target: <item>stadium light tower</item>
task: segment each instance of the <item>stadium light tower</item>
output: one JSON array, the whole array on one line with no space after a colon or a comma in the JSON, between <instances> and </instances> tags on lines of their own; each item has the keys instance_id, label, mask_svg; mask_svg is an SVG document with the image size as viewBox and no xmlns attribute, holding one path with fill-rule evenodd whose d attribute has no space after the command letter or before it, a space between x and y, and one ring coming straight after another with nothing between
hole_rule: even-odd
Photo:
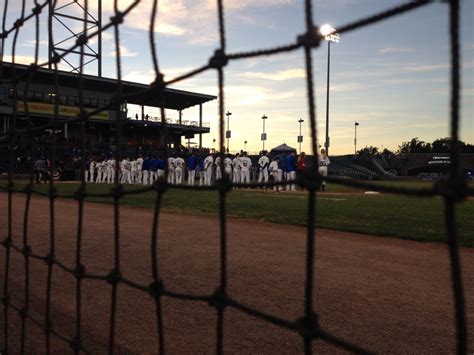
<instances>
[{"instance_id":1,"label":"stadium light tower","mask_svg":"<svg viewBox=\"0 0 474 355\"><path fill-rule=\"evenodd\" d=\"M229 147L230 147L229 143L231 136L230 126L229 123L229 119L232 114L231 112L227 111L226 115L227 117L227 129L226 133L227 143L227 153L229 153Z\"/></svg>"},{"instance_id":2,"label":"stadium light tower","mask_svg":"<svg viewBox=\"0 0 474 355\"><path fill-rule=\"evenodd\" d=\"M320 33L328 43L328 48L327 71L327 92L326 115L326 131L325 144L326 154L330 155L329 154L330 137L329 136L329 94L330 72L330 46L331 42L338 43L340 37L334 28L327 24L324 25L319 28Z\"/></svg>"},{"instance_id":3,"label":"stadium light tower","mask_svg":"<svg viewBox=\"0 0 474 355\"><path fill-rule=\"evenodd\" d=\"M355 149L355 156L357 153L357 126L360 124L357 122L354 123L355 129L354 143Z\"/></svg>"},{"instance_id":4,"label":"stadium light tower","mask_svg":"<svg viewBox=\"0 0 474 355\"><path fill-rule=\"evenodd\" d=\"M302 130L302 124L304 121L304 120L300 118L298 121L299 123L299 135L297 140L299 144L299 153L301 153L301 145L303 141Z\"/></svg>"},{"instance_id":5,"label":"stadium light tower","mask_svg":"<svg viewBox=\"0 0 474 355\"><path fill-rule=\"evenodd\" d=\"M262 150L265 150L265 142L267 138L265 131L265 120L269 118L265 115L262 116L263 126L263 132L261 136L262 143L263 145Z\"/></svg>"},{"instance_id":6,"label":"stadium light tower","mask_svg":"<svg viewBox=\"0 0 474 355\"><path fill-rule=\"evenodd\" d=\"M248 142L247 141L246 139L244 142L244 151L246 151L246 147Z\"/></svg>"}]
</instances>

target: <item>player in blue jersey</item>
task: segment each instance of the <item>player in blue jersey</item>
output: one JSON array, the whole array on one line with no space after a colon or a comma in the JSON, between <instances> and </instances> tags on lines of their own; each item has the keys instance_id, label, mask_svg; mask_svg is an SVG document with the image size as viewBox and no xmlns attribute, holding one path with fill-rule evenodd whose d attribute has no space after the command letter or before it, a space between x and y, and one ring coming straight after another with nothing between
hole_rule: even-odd
<instances>
[{"instance_id":1,"label":"player in blue jersey","mask_svg":"<svg viewBox=\"0 0 474 355\"><path fill-rule=\"evenodd\" d=\"M192 153L191 157L190 155L187 162L188 170L188 185L193 186L195 181L195 176L197 164L197 159L194 153Z\"/></svg>"},{"instance_id":2,"label":"player in blue jersey","mask_svg":"<svg viewBox=\"0 0 474 355\"><path fill-rule=\"evenodd\" d=\"M287 156L285 163L287 179L288 182L292 182L295 180L296 176L296 159L295 152L291 152L289 156ZM287 184L287 190L290 190L295 191L296 187L294 183L290 184Z\"/></svg>"}]
</instances>

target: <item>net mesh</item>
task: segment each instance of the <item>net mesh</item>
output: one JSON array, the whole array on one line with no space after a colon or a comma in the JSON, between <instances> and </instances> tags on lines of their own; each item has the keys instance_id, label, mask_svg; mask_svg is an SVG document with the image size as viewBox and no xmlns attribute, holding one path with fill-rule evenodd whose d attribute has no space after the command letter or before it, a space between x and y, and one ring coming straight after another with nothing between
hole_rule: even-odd
<instances>
[{"instance_id":1,"label":"net mesh","mask_svg":"<svg viewBox=\"0 0 474 355\"><path fill-rule=\"evenodd\" d=\"M27 9L23 0L20 16L9 29L6 24L9 0L5 0L2 25L0 62L3 61L6 38L12 39L12 75L6 78L0 65L0 80L13 86L13 116L6 137L9 149L8 184L1 187L8 197L8 233L2 243L5 260L3 271L4 284L2 293L4 333L0 342L1 352L8 353L10 340L9 325L11 314L15 310L21 318L21 353L25 352L28 324L33 324L44 331L46 339L46 353L51 352L51 338L55 337L69 344L75 352L90 352L83 342L81 312L83 302L81 289L83 281L88 279L103 280L111 285L109 352L114 352L117 308L117 288L119 284L127 285L153 297L156 305L157 334L160 354L165 352L165 338L163 330L162 299L166 297L197 302L206 302L217 311L216 353L222 353L224 346L224 314L229 307L266 321L300 335L307 353L313 352L312 343L318 339L348 351L366 353L367 349L328 332L319 326L317 311L313 303L315 248L315 213L317 206L316 192L323 179L317 172L317 136L312 53L323 41L313 20L312 1L306 0L304 6L306 29L294 42L276 47L229 54L226 49L225 8L222 0L217 1L220 46L210 58L208 63L166 82L160 70L154 34L155 19L158 13L158 0L153 0L153 8L150 14L149 41L155 80L145 91L124 95L122 88L122 77L120 29L124 19L141 1L137 0L119 12L118 1L114 0L114 14L106 24L92 32L84 25L84 33L78 37L76 43L63 53L54 55L48 62L39 63L39 29L40 15L58 4L53 0L41 2L36 0L33 9ZM166 128L163 90L170 85L181 82L205 71L215 71L218 78L219 147L221 170L224 160L225 67L229 62L245 58L255 58L300 50L304 51L307 96L313 164L295 183L308 190L306 253L306 270L304 293L304 311L298 320L283 319L248 306L227 294L227 234L226 198L233 185L226 175L213 186L202 188L217 190L219 198L220 254L220 280L214 293L209 295L196 295L176 292L166 287L161 279L157 257L158 223L163 197L168 188L183 189L199 189L187 186L169 186L166 179L160 179L151 186L134 191L134 193L152 191L156 193L151 240L152 278L149 284L141 284L122 276L121 265L120 200L128 193L119 182L118 163L115 169L115 187L107 194L93 193L87 190L83 165L81 185L72 196L62 195L76 199L79 207L75 264L73 268L67 266L56 256L55 199L60 196L55 186L51 167L49 189L45 192L35 189L33 183L33 165L30 174L30 184L23 188L16 186L13 173L15 161L14 146L17 135L56 127L59 109L59 96L58 63L69 53L80 52L80 65L84 64L84 48L99 32L113 29L118 84L112 100L94 111L85 110L84 97L83 68L79 70L78 79L79 115L69 122L86 123L93 115L106 110L114 110L120 118L120 105L131 97L151 92L162 100L161 121ZM424 197L441 196L444 201L444 212L455 309L457 352L467 353L467 330L456 221L456 204L474 194L459 173L459 153L458 149L460 89L459 0L446 1L449 15L450 57L450 134L453 140L450 154L452 163L447 178L439 181L430 188L412 188L381 185L372 182L357 180L341 180L330 176L327 180L350 186L403 195ZM114 261L110 273L101 276L87 273L82 261L84 202L90 196L107 196L114 199ZM20 81L24 81L27 89L38 69L51 65L54 72L54 114L44 126L33 126L28 110L28 96L19 97L16 90ZM51 315L53 272L59 268L76 278L75 299L75 335L71 339L54 326ZM31 198L35 194L49 198L50 219L49 252L45 255L37 254L29 245L28 220ZM30 259L43 260L47 265L46 296L46 309L44 319L35 318L29 311L30 297ZM17 74L15 68L15 53L20 32L27 21L34 21L36 30L35 59L25 72ZM419 0L408 2L381 12L338 27L340 35L430 4L434 1ZM12 298L10 288L12 252L24 256L24 303ZM23 223L23 240L14 240L12 231L13 223L12 199L14 194L26 194ZM121 149L122 119L117 119L115 160L119 162L123 154ZM23 102L28 123L26 128L17 128L18 113L16 102ZM84 125L82 123L80 140L83 164L86 160L85 153ZM239 185L243 187L273 186L278 183L252 183ZM48 37L52 37L52 17L48 17ZM84 19L87 18L88 2L84 1ZM56 141L53 134L52 149L53 161ZM165 162L169 153L165 150Z\"/></svg>"}]
</instances>

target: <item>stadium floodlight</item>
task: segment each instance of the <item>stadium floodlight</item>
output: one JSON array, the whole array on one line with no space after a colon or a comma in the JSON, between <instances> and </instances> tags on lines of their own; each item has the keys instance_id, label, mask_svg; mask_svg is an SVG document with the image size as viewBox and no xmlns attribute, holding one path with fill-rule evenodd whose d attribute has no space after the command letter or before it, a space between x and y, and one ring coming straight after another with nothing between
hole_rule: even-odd
<instances>
[{"instance_id":1,"label":"stadium floodlight","mask_svg":"<svg viewBox=\"0 0 474 355\"><path fill-rule=\"evenodd\" d=\"M330 137L329 136L329 94L330 72L330 46L331 42L338 43L340 38L339 34L337 33L335 28L327 24L320 26L319 31L320 33L328 43L328 48L327 71L327 91L326 114L326 135L325 144L326 154L330 155L329 154Z\"/></svg>"},{"instance_id":2,"label":"stadium floodlight","mask_svg":"<svg viewBox=\"0 0 474 355\"><path fill-rule=\"evenodd\" d=\"M357 155L357 126L359 126L359 123L357 122L354 123L355 131L354 141L355 151L355 155Z\"/></svg>"},{"instance_id":3,"label":"stadium floodlight","mask_svg":"<svg viewBox=\"0 0 474 355\"><path fill-rule=\"evenodd\" d=\"M299 144L299 153L301 153L301 145L303 140L302 131L302 123L305 121L301 118L298 120L299 124L299 135L297 140Z\"/></svg>"},{"instance_id":4,"label":"stadium floodlight","mask_svg":"<svg viewBox=\"0 0 474 355\"><path fill-rule=\"evenodd\" d=\"M263 131L261 136L262 144L263 142L262 151L265 150L265 142L267 138L265 131L265 120L269 118L264 114L262 117L263 125Z\"/></svg>"},{"instance_id":5,"label":"stadium floodlight","mask_svg":"<svg viewBox=\"0 0 474 355\"><path fill-rule=\"evenodd\" d=\"M244 151L246 151L246 146L248 142L247 141L246 139L244 142Z\"/></svg>"},{"instance_id":6,"label":"stadium floodlight","mask_svg":"<svg viewBox=\"0 0 474 355\"><path fill-rule=\"evenodd\" d=\"M326 25L322 25L319 29L320 34L325 37L324 38L324 39L329 42L333 42L338 43L340 38L340 35L335 31L337 30L328 24L324 24Z\"/></svg>"},{"instance_id":7,"label":"stadium floodlight","mask_svg":"<svg viewBox=\"0 0 474 355\"><path fill-rule=\"evenodd\" d=\"M227 153L229 153L229 141L231 137L230 125L229 124L229 119L232 114L230 111L227 111L226 115L227 117L227 129L226 133L227 143Z\"/></svg>"}]
</instances>

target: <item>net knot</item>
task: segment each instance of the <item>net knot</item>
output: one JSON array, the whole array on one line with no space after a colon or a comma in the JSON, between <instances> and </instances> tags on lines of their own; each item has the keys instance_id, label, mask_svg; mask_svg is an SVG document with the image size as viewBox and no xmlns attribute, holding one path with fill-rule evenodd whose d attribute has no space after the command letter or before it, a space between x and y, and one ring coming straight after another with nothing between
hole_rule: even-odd
<instances>
[{"instance_id":1,"label":"net knot","mask_svg":"<svg viewBox=\"0 0 474 355\"><path fill-rule=\"evenodd\" d=\"M49 197L53 199L57 197L58 196L56 187L51 185L50 184L49 192L48 190Z\"/></svg>"},{"instance_id":2,"label":"net knot","mask_svg":"<svg viewBox=\"0 0 474 355\"><path fill-rule=\"evenodd\" d=\"M2 303L6 306L8 306L10 303L10 297L11 296L7 295L6 296L2 298Z\"/></svg>"},{"instance_id":3,"label":"net knot","mask_svg":"<svg viewBox=\"0 0 474 355\"><path fill-rule=\"evenodd\" d=\"M166 179L163 177L159 177L154 184L154 188L157 193L163 193L167 191L168 189L168 185Z\"/></svg>"},{"instance_id":4,"label":"net knot","mask_svg":"<svg viewBox=\"0 0 474 355\"><path fill-rule=\"evenodd\" d=\"M8 237L4 239L2 243L3 246L7 248L11 247L12 245L12 238L10 237Z\"/></svg>"},{"instance_id":5,"label":"net knot","mask_svg":"<svg viewBox=\"0 0 474 355\"><path fill-rule=\"evenodd\" d=\"M53 330L54 329L53 324L50 320L46 320L44 326L44 330L46 334L51 333Z\"/></svg>"},{"instance_id":6,"label":"net knot","mask_svg":"<svg viewBox=\"0 0 474 355\"><path fill-rule=\"evenodd\" d=\"M53 64L57 64L61 61L61 57L58 53L54 53L54 54L51 58L51 63Z\"/></svg>"},{"instance_id":7,"label":"net knot","mask_svg":"<svg viewBox=\"0 0 474 355\"><path fill-rule=\"evenodd\" d=\"M31 184L27 184L24 188L23 191L27 194L31 194L33 191L33 186Z\"/></svg>"},{"instance_id":8,"label":"net knot","mask_svg":"<svg viewBox=\"0 0 474 355\"><path fill-rule=\"evenodd\" d=\"M31 63L30 65L30 69L31 71L35 71L39 69L40 67L39 65L35 63Z\"/></svg>"},{"instance_id":9,"label":"net knot","mask_svg":"<svg viewBox=\"0 0 474 355\"><path fill-rule=\"evenodd\" d=\"M215 69L219 69L227 65L228 61L228 59L223 50L219 49L215 51L213 57L211 57L209 61L209 65L210 67Z\"/></svg>"},{"instance_id":10,"label":"net knot","mask_svg":"<svg viewBox=\"0 0 474 355\"><path fill-rule=\"evenodd\" d=\"M78 37L76 41L76 45L81 46L82 46L88 43L88 38L86 34L82 34L79 36Z\"/></svg>"},{"instance_id":11,"label":"net knot","mask_svg":"<svg viewBox=\"0 0 474 355\"><path fill-rule=\"evenodd\" d=\"M73 274L76 278L77 279L83 279L86 273L84 265L80 264L74 269Z\"/></svg>"},{"instance_id":12,"label":"net knot","mask_svg":"<svg viewBox=\"0 0 474 355\"><path fill-rule=\"evenodd\" d=\"M121 274L119 270L117 269L113 269L106 277L106 281L110 284L115 285L121 281Z\"/></svg>"},{"instance_id":13,"label":"net knot","mask_svg":"<svg viewBox=\"0 0 474 355\"><path fill-rule=\"evenodd\" d=\"M114 199L121 199L125 194L124 189L122 185L115 186L117 187L112 188L112 191Z\"/></svg>"},{"instance_id":14,"label":"net knot","mask_svg":"<svg viewBox=\"0 0 474 355\"><path fill-rule=\"evenodd\" d=\"M312 28L305 33L297 37L297 43L305 47L315 48L319 47L321 41L321 37L318 33L318 28L313 26L312 27Z\"/></svg>"},{"instance_id":15,"label":"net knot","mask_svg":"<svg viewBox=\"0 0 474 355\"><path fill-rule=\"evenodd\" d=\"M17 29L21 28L24 24L25 20L22 18L18 19L17 19L14 24L14 28Z\"/></svg>"},{"instance_id":16,"label":"net knot","mask_svg":"<svg viewBox=\"0 0 474 355\"><path fill-rule=\"evenodd\" d=\"M468 193L468 186L466 181L461 177L453 177L455 178L442 179L437 181L435 185L435 190L441 195L450 200L454 202L461 202L467 197Z\"/></svg>"},{"instance_id":17,"label":"net knot","mask_svg":"<svg viewBox=\"0 0 474 355\"><path fill-rule=\"evenodd\" d=\"M25 257L29 257L31 255L32 251L31 247L29 245L26 245L22 248L22 252Z\"/></svg>"},{"instance_id":18,"label":"net knot","mask_svg":"<svg viewBox=\"0 0 474 355\"><path fill-rule=\"evenodd\" d=\"M86 192L85 188L81 186L74 194L74 199L80 201L84 200L86 196Z\"/></svg>"},{"instance_id":19,"label":"net knot","mask_svg":"<svg viewBox=\"0 0 474 355\"><path fill-rule=\"evenodd\" d=\"M160 73L158 73L154 81L150 84L151 88L156 89L154 90L162 91L166 86L164 79L164 74Z\"/></svg>"},{"instance_id":20,"label":"net knot","mask_svg":"<svg viewBox=\"0 0 474 355\"><path fill-rule=\"evenodd\" d=\"M49 253L49 255L48 253L44 259L45 263L50 266L54 264L55 260L55 258L53 254Z\"/></svg>"},{"instance_id":21,"label":"net knot","mask_svg":"<svg viewBox=\"0 0 474 355\"><path fill-rule=\"evenodd\" d=\"M0 39L6 39L8 36L8 32L4 31L6 32L2 32L0 35Z\"/></svg>"},{"instance_id":22,"label":"net knot","mask_svg":"<svg viewBox=\"0 0 474 355\"><path fill-rule=\"evenodd\" d=\"M233 186L229 176L226 174L224 174L220 179L215 182L215 185L219 191L222 191L227 192L231 191Z\"/></svg>"},{"instance_id":23,"label":"net knot","mask_svg":"<svg viewBox=\"0 0 474 355\"><path fill-rule=\"evenodd\" d=\"M39 15L42 11L42 6L38 4L39 5L37 5L33 8L32 13L35 15Z\"/></svg>"},{"instance_id":24,"label":"net knot","mask_svg":"<svg viewBox=\"0 0 474 355\"><path fill-rule=\"evenodd\" d=\"M113 16L110 18L112 25L118 25L123 23L124 19L124 14L121 12L119 11L115 13L115 16Z\"/></svg>"},{"instance_id":25,"label":"net knot","mask_svg":"<svg viewBox=\"0 0 474 355\"><path fill-rule=\"evenodd\" d=\"M318 317L315 313L311 313L295 321L295 325L298 332L303 338L308 339L313 339L319 336L319 326Z\"/></svg>"},{"instance_id":26,"label":"net knot","mask_svg":"<svg viewBox=\"0 0 474 355\"><path fill-rule=\"evenodd\" d=\"M157 298L163 295L164 290L165 290L163 281L160 279L156 280L158 281L152 283L148 286L148 290L151 296Z\"/></svg>"},{"instance_id":27,"label":"net knot","mask_svg":"<svg viewBox=\"0 0 474 355\"><path fill-rule=\"evenodd\" d=\"M82 348L82 346L80 341L81 340L76 337L70 341L69 344L69 345L74 352L75 350L75 353L81 352L80 351Z\"/></svg>"},{"instance_id":28,"label":"net knot","mask_svg":"<svg viewBox=\"0 0 474 355\"><path fill-rule=\"evenodd\" d=\"M223 310L228 304L227 300L227 296L225 292L219 287L211 297L208 303L212 307L214 307L219 310Z\"/></svg>"},{"instance_id":29,"label":"net knot","mask_svg":"<svg viewBox=\"0 0 474 355\"><path fill-rule=\"evenodd\" d=\"M27 314L27 311L25 307L22 307L22 308L18 310L18 313L21 318L26 318Z\"/></svg>"}]
</instances>

